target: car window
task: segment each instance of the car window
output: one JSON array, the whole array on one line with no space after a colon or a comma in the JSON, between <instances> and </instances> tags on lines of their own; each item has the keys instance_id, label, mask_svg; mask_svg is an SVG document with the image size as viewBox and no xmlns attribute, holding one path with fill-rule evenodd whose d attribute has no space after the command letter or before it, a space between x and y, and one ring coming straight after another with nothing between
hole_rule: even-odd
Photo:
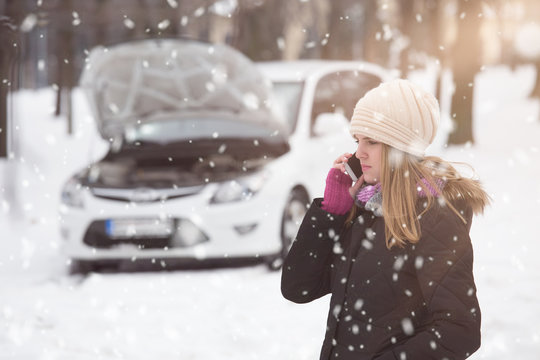
<instances>
[{"instance_id":1,"label":"car window","mask_svg":"<svg viewBox=\"0 0 540 360\"><path fill-rule=\"evenodd\" d=\"M379 85L382 81L378 76L360 71L342 71L326 75L320 79L316 87L314 97L312 109L312 127L317 116L323 113L341 113L348 119L350 119L357 101L369 90Z\"/></svg>"},{"instance_id":2,"label":"car window","mask_svg":"<svg viewBox=\"0 0 540 360\"><path fill-rule=\"evenodd\" d=\"M303 86L303 82L273 82L273 96L274 108L277 113L277 115L285 119L289 130L289 134L293 132L296 126L301 95Z\"/></svg>"}]
</instances>

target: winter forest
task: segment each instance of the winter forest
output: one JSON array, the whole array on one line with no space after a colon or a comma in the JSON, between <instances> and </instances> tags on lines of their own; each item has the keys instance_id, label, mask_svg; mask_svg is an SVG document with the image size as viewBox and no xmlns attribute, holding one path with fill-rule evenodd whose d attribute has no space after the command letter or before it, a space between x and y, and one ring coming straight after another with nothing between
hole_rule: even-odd
<instances>
[{"instance_id":1,"label":"winter forest","mask_svg":"<svg viewBox=\"0 0 540 360\"><path fill-rule=\"evenodd\" d=\"M345 73L363 73L361 87L372 81L398 77L411 80L438 98L442 119L429 153L460 164L463 174L480 180L493 200L483 215L474 218L470 234L474 251L474 274L482 317L482 346L469 359L540 359L540 238L536 226L540 220L540 3L534 0L173 0L0 0L0 315L0 359L272 359L318 359L324 335L330 297L299 305L285 300L280 293L280 264L311 199L323 195L326 172L342 149L352 149L338 131L327 137L318 134L317 122L345 115L348 121L351 109L330 100L332 91L347 105ZM186 114L205 114L198 123L191 120L156 127L172 107L183 120ZM240 117L245 108L263 120L241 126L230 120L230 108ZM175 46L163 67L159 48ZM192 75L205 73L210 80L190 81ZM324 67L334 71L326 83L321 72ZM271 140L264 138L260 125L272 130ZM208 117L207 113L223 115L222 122ZM267 121L267 109L276 123Z\"/></svg>"}]
</instances>

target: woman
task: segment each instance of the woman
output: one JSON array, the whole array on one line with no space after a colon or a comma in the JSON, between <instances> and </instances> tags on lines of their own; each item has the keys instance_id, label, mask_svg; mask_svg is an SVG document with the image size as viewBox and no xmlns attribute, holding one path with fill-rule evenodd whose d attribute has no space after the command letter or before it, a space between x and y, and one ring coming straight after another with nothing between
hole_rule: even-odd
<instances>
[{"instance_id":1,"label":"woman","mask_svg":"<svg viewBox=\"0 0 540 360\"><path fill-rule=\"evenodd\" d=\"M362 164L363 174L354 185L345 172L344 164L352 154L344 154L335 161L328 175L323 199L315 199L304 218L296 239L284 263L281 286L284 297L296 303L305 303L332 293L325 338L319 359L409 359L465 359L480 347L480 313L473 274L473 252L469 236L472 214L481 213L489 201L489 197L477 181L461 177L449 163L435 157L424 157L424 152L435 136L439 119L439 108L435 98L406 80L394 80L371 90L357 102L349 129L359 144L355 154Z\"/></svg>"}]
</instances>

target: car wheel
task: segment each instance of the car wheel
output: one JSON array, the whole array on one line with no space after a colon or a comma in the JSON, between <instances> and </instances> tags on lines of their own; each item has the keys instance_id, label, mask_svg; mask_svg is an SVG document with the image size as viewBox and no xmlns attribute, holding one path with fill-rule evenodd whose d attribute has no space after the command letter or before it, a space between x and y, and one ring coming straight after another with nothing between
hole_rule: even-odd
<instances>
[{"instance_id":1,"label":"car wheel","mask_svg":"<svg viewBox=\"0 0 540 360\"><path fill-rule=\"evenodd\" d=\"M82 260L72 259L69 269L69 275L87 275L93 272L115 272L119 270L119 263L116 261Z\"/></svg>"},{"instance_id":2,"label":"car wheel","mask_svg":"<svg viewBox=\"0 0 540 360\"><path fill-rule=\"evenodd\" d=\"M303 219L308 207L309 202L309 198L305 190L297 188L291 191L287 200L285 207L283 211L280 234L281 240L281 250L275 257L268 262L268 265L271 270L280 270L285 257L289 251L293 241L297 235L298 229Z\"/></svg>"},{"instance_id":3,"label":"car wheel","mask_svg":"<svg viewBox=\"0 0 540 360\"><path fill-rule=\"evenodd\" d=\"M72 275L86 275L97 270L98 268L94 261L85 260L81 260L71 259L71 262L69 268L69 274Z\"/></svg>"}]
</instances>

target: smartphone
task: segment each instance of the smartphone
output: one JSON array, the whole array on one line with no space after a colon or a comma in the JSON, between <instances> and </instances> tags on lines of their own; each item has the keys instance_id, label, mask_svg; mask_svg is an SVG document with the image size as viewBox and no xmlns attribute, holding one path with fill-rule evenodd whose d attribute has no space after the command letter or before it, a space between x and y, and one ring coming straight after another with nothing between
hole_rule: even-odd
<instances>
[{"instance_id":1,"label":"smartphone","mask_svg":"<svg viewBox=\"0 0 540 360\"><path fill-rule=\"evenodd\" d=\"M351 178L355 183L362 174L362 170L360 161L355 155L353 152L353 156L349 158L347 162L344 164L347 172Z\"/></svg>"}]
</instances>

